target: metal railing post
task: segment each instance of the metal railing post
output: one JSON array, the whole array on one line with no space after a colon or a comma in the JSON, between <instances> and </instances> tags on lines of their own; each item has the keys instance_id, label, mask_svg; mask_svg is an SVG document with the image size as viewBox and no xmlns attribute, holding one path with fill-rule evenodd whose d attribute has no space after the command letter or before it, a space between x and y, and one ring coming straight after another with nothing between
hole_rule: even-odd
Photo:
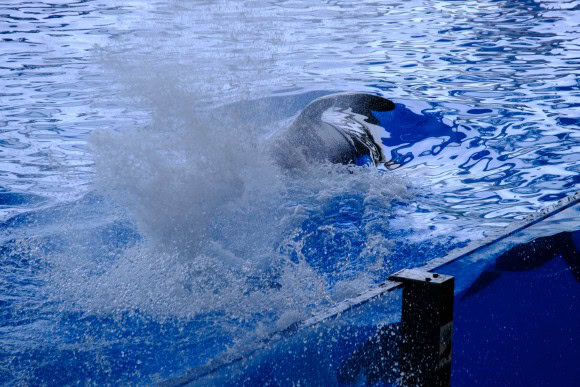
<instances>
[{"instance_id":1,"label":"metal railing post","mask_svg":"<svg viewBox=\"0 0 580 387\"><path fill-rule=\"evenodd\" d=\"M391 275L389 279L403 284L402 326L401 363L402 385L409 386L449 386L451 375L451 354L453 322L454 277L425 271L417 269L406 269Z\"/></svg>"}]
</instances>

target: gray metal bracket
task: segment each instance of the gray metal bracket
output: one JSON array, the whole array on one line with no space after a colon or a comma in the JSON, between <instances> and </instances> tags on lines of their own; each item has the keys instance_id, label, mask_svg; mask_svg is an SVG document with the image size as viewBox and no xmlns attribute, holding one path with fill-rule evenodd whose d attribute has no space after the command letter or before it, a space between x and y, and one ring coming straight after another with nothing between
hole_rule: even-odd
<instances>
[{"instance_id":1,"label":"gray metal bracket","mask_svg":"<svg viewBox=\"0 0 580 387\"><path fill-rule=\"evenodd\" d=\"M418 269L405 269L390 276L389 280L401 283L403 287L402 324L401 364L402 378L402 385L409 386L450 386L451 368L453 317L454 285L454 277L430 272Z\"/></svg>"}]
</instances>

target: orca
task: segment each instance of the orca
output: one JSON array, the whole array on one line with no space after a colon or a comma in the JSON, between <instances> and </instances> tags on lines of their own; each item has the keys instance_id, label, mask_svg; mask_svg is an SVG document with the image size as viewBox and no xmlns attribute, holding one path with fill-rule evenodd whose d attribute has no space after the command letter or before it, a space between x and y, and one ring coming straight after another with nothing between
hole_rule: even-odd
<instances>
[{"instance_id":1,"label":"orca","mask_svg":"<svg viewBox=\"0 0 580 387\"><path fill-rule=\"evenodd\" d=\"M416 157L437 156L443 149L452 144L460 144L468 136L456 127L445 124L441 113L423 112L417 113L407 106L376 95L363 93L345 93L323 96L308 104L287 129L280 134L274 148L274 157L278 164L289 169L297 168L313 162L325 162L375 166L390 170L399 168L413 161ZM427 147L419 154L414 154L412 149L422 149L414 145L430 138L440 139Z\"/></svg>"},{"instance_id":2,"label":"orca","mask_svg":"<svg viewBox=\"0 0 580 387\"><path fill-rule=\"evenodd\" d=\"M276 147L274 156L279 164L287 168L297 168L302 163L309 163L313 161L346 164L369 165L376 165L384 160L381 147L376 141L385 133L378 120L373 113L387 112L395 109L395 103L385 98L371 94L359 93L344 93L325 96L317 99L310 103L306 107L286 130Z\"/></svg>"},{"instance_id":3,"label":"orca","mask_svg":"<svg viewBox=\"0 0 580 387\"><path fill-rule=\"evenodd\" d=\"M460 298L462 300L469 298L488 287L503 275L508 273L530 271L538 268L544 265L552 259L563 259L571 275L580 283L580 230L572 232L563 232L550 236L539 237L529 242L517 245L499 256L493 264L482 272L469 288L464 291Z\"/></svg>"}]
</instances>

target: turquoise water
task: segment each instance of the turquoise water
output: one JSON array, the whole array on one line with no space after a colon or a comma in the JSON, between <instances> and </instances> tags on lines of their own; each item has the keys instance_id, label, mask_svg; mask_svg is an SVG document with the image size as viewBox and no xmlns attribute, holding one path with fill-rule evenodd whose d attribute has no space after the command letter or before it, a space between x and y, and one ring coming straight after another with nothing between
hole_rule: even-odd
<instances>
[{"instance_id":1,"label":"turquoise water","mask_svg":"<svg viewBox=\"0 0 580 387\"><path fill-rule=\"evenodd\" d=\"M373 286L397 268L418 265L536 211L579 189L579 2L515 1L423 1L368 3L335 2L319 5L299 1L243 2L119 1L39 2L1 2L0 101L0 383L46 384L157 381L202 363L231 348L251 342ZM305 105L321 95L344 91L370 92L389 98L421 117L413 128L404 117L391 123L399 135L384 141L388 173L357 167L312 165L293 175L277 167L271 156L272 144ZM439 122L442 131L426 131L420 120Z\"/></svg>"}]
</instances>

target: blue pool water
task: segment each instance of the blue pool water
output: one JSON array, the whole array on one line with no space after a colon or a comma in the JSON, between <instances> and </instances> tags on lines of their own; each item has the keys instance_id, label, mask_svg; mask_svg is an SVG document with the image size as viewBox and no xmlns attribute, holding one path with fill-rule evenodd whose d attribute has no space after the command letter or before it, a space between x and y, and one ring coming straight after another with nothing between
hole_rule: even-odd
<instances>
[{"instance_id":1,"label":"blue pool water","mask_svg":"<svg viewBox=\"0 0 580 387\"><path fill-rule=\"evenodd\" d=\"M580 108L579 1L478 1L336 2L318 5L305 1L73 1L43 1L0 0L0 369L0 383L48 384L157 382L266 336L375 285L397 269L418 265L499 229L580 189ZM313 164L291 174L272 163L271 146L302 108L317 97L341 91L371 92L393 100L406 114L376 117L390 132L382 138L383 152L391 158L381 169ZM559 232L556 224L547 233Z\"/></svg>"}]
</instances>

